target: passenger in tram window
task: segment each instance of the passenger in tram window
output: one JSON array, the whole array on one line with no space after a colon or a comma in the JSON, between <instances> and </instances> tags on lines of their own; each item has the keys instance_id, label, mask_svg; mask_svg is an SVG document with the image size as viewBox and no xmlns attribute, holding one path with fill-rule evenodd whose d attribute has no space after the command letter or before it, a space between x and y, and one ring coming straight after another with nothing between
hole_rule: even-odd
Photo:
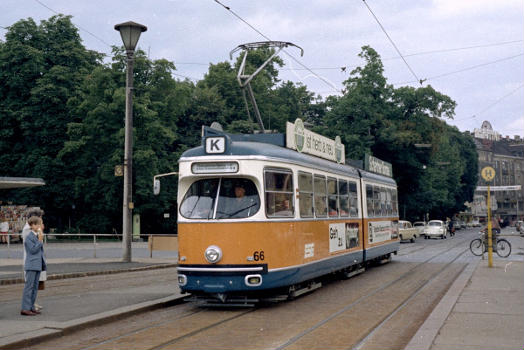
<instances>
[{"instance_id":1,"label":"passenger in tram window","mask_svg":"<svg viewBox=\"0 0 524 350\"><path fill-rule=\"evenodd\" d=\"M291 201L285 197L283 196L278 196L276 200L276 203L275 208L276 206L275 216L279 216L288 217L293 216L293 209L291 205Z\"/></svg>"}]
</instances>

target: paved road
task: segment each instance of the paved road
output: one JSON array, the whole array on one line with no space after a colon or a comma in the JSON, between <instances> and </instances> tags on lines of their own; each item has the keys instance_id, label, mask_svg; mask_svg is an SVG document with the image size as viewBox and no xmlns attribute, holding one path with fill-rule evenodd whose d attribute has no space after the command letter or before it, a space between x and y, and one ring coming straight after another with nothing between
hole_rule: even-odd
<instances>
[{"instance_id":1,"label":"paved road","mask_svg":"<svg viewBox=\"0 0 524 350\"><path fill-rule=\"evenodd\" d=\"M368 271L364 274L346 281L339 281L295 301L253 311L245 315L235 311L202 311L189 304L160 309L149 314L142 314L131 317L118 317L119 321L67 335L63 333L72 325L88 321L95 322L115 314L130 314L127 308L149 302L177 298L176 273L174 268L159 270L51 281L47 289L38 295L45 308L44 314L27 320L18 314L21 285L0 286L0 317L0 332L6 342L31 336L36 330L62 336L37 345L33 348L56 348L63 347L80 349L91 346L103 349L126 344L130 347L139 347L141 341L157 345L172 343L171 348L184 344L190 348L216 346L216 338L226 341L231 333L239 341L228 345L239 345L243 348L274 348L280 344L290 348L317 344L319 348L326 348L325 339L336 342L355 333L355 329L341 321L350 319L355 313L336 314L356 297L357 290L371 287L376 283L397 277L429 256L439 252L420 274L429 277L439 272L438 267L446 264L454 253L466 249L465 255L453 265L459 269L449 270L450 275L458 273L463 265L476 260L457 295L464 293L454 309L456 298L448 303L449 318L445 314L439 326L433 329L451 330L432 337L426 347L417 344L413 349L446 349L453 343L455 348L466 348L471 343L477 350L483 340L478 338L478 332L458 345L455 335L468 331L468 325L457 323L457 319L471 317L475 318L480 309L471 308L465 311L463 306L473 302L482 306L485 295L498 303L495 309L511 310L511 305L503 304L508 301L520 307L512 310L515 321L523 316L521 311L523 273L524 237L508 236L514 248L509 259L494 258L497 269L486 270L482 267L488 263L467 252L468 241L475 236L474 230L459 232L455 238L444 240L418 240L414 244L402 243L400 253L391 263ZM398 295L416 287L420 282L409 272L405 280L390 292L382 293L374 304L382 320L389 311L384 309ZM497 340L501 346L485 341L492 348L504 349L519 343L524 333L522 322L512 322L497 330ZM398 333L388 334L389 327L387 323L371 337L372 343L363 345L362 350L379 343L381 348L387 347L383 341L395 340L400 344L405 344L416 330L410 325L399 339ZM424 304L431 293L449 283L436 276L435 284L422 289L410 302ZM411 310L423 317L428 315L420 308L407 306L388 321L398 326L403 321L412 319ZM496 300L501 290L489 288L494 277L498 278L497 285L512 289L504 292L515 294L515 299ZM367 324L370 307L358 313L354 326ZM482 316L494 325L506 316L489 311ZM346 330L338 333L336 326L328 332L333 335L326 338L324 331L326 326L336 324ZM521 278L517 284L506 284L504 278ZM314 329L321 320L319 316L325 316L326 322ZM468 285L472 271L477 271L471 279L474 283ZM507 268L513 269L514 274L504 273ZM323 343L307 343L317 341L321 335ZM290 339L290 334L296 334L300 338ZM297 328L299 333L289 333L293 328ZM441 307L433 313L442 314ZM497 274L486 279L485 274ZM269 343L259 347L261 341ZM482 331L483 324L477 323ZM288 320L284 325L279 321Z\"/></svg>"}]
</instances>

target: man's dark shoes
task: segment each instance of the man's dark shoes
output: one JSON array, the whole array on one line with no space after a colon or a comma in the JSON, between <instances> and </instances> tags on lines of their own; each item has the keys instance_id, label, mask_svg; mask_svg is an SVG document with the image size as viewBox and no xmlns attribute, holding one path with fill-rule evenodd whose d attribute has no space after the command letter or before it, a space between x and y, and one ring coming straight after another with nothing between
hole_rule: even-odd
<instances>
[{"instance_id":1,"label":"man's dark shoes","mask_svg":"<svg viewBox=\"0 0 524 350\"><path fill-rule=\"evenodd\" d=\"M34 316L38 314L30 310L21 310L21 315L28 316Z\"/></svg>"},{"instance_id":2,"label":"man's dark shoes","mask_svg":"<svg viewBox=\"0 0 524 350\"><path fill-rule=\"evenodd\" d=\"M41 312L35 309L33 309L30 311L36 314L41 314Z\"/></svg>"}]
</instances>

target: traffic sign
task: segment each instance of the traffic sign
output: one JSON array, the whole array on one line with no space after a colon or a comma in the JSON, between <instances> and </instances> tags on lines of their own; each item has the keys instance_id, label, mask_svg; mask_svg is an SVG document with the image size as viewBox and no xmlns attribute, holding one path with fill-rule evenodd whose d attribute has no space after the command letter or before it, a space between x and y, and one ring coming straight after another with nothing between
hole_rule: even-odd
<instances>
[{"instance_id":1,"label":"traffic sign","mask_svg":"<svg viewBox=\"0 0 524 350\"><path fill-rule=\"evenodd\" d=\"M484 180L488 182L492 181L494 178L496 173L494 168L489 166L485 166L481 171L481 175Z\"/></svg>"}]
</instances>

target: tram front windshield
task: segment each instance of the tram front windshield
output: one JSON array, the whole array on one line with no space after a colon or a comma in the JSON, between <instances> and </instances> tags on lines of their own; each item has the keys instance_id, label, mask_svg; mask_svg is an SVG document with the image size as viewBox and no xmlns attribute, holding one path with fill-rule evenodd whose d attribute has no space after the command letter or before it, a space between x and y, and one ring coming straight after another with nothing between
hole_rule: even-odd
<instances>
[{"instance_id":1,"label":"tram front windshield","mask_svg":"<svg viewBox=\"0 0 524 350\"><path fill-rule=\"evenodd\" d=\"M191 219L231 219L244 218L252 216L259 210L260 206L259 194L255 185L251 180L242 178L211 178L199 180L193 183L185 195L180 207L180 212L183 217Z\"/></svg>"}]
</instances>

